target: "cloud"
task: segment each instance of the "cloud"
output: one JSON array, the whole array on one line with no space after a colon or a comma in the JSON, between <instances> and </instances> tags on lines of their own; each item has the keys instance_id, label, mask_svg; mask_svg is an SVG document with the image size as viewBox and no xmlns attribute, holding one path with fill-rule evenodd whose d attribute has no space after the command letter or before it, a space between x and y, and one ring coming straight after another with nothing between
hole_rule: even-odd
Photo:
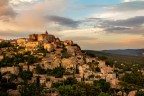
<instances>
[{"instance_id":1,"label":"cloud","mask_svg":"<svg viewBox=\"0 0 144 96\"><path fill-rule=\"evenodd\" d=\"M144 0L142 1L138 1L130 2L126 2L115 5L114 5L110 7L111 6L107 7L109 9L107 10L114 11L119 11L119 12L123 11L121 12L126 11L133 11L140 10L144 10L144 5L143 7L144 3Z\"/></svg>"},{"instance_id":2,"label":"cloud","mask_svg":"<svg viewBox=\"0 0 144 96\"><path fill-rule=\"evenodd\" d=\"M106 7L102 9L103 10L94 14L91 14L90 17L97 18L113 19L114 20L126 19L131 18L137 16L144 16L144 5L143 7L144 3L144 0L138 1L140 0L136 0L132 2L124 2L116 4L110 6L106 6Z\"/></svg>"},{"instance_id":3,"label":"cloud","mask_svg":"<svg viewBox=\"0 0 144 96\"><path fill-rule=\"evenodd\" d=\"M79 42L82 41L92 41L93 40L94 41L98 39L95 37L82 36L73 36L75 37L71 36L73 37L64 37L63 39L67 40L71 40Z\"/></svg>"},{"instance_id":4,"label":"cloud","mask_svg":"<svg viewBox=\"0 0 144 96\"><path fill-rule=\"evenodd\" d=\"M144 16L137 16L135 17L123 20L112 20L114 21L110 20L104 21L105 24L109 25L122 26L128 26L132 27L141 26L143 23L144 25Z\"/></svg>"},{"instance_id":5,"label":"cloud","mask_svg":"<svg viewBox=\"0 0 144 96\"><path fill-rule=\"evenodd\" d=\"M10 0L10 3L14 5L18 5L22 3L31 3L39 0Z\"/></svg>"},{"instance_id":6,"label":"cloud","mask_svg":"<svg viewBox=\"0 0 144 96\"><path fill-rule=\"evenodd\" d=\"M143 32L144 28L143 26L144 22L144 16L137 16L135 17L123 20L104 20L100 21L103 23L101 23L101 27L103 27L107 33L109 32L116 33L121 34L119 33L134 34L144 34L144 30Z\"/></svg>"},{"instance_id":7,"label":"cloud","mask_svg":"<svg viewBox=\"0 0 144 96\"><path fill-rule=\"evenodd\" d=\"M135 17L130 18L126 19L118 20L113 20L101 18L89 18L85 19L83 23L87 23L85 25L89 24L89 26L94 26L92 27L98 28L105 29L103 30L107 33L113 33L122 34L120 33L127 34L139 34L143 35L144 33L144 16L137 16Z\"/></svg>"},{"instance_id":8,"label":"cloud","mask_svg":"<svg viewBox=\"0 0 144 96\"><path fill-rule=\"evenodd\" d=\"M123 0L123 2L128 2L139 1L144 1L144 0Z\"/></svg>"},{"instance_id":9,"label":"cloud","mask_svg":"<svg viewBox=\"0 0 144 96\"><path fill-rule=\"evenodd\" d=\"M9 2L9 0L0 0L0 20L7 21L11 19L14 19L15 18L17 14L10 5Z\"/></svg>"},{"instance_id":10,"label":"cloud","mask_svg":"<svg viewBox=\"0 0 144 96\"><path fill-rule=\"evenodd\" d=\"M107 28L106 27L106 31L110 32L109 31L111 32L112 31L122 31L131 29L132 28L121 26L115 26Z\"/></svg>"},{"instance_id":11,"label":"cloud","mask_svg":"<svg viewBox=\"0 0 144 96\"><path fill-rule=\"evenodd\" d=\"M10 36L12 40L12 38L24 37L28 37L29 32L22 32L11 30L0 30L0 38L4 37L2 38L7 39L9 39Z\"/></svg>"},{"instance_id":12,"label":"cloud","mask_svg":"<svg viewBox=\"0 0 144 96\"><path fill-rule=\"evenodd\" d=\"M58 16L53 16L55 15L51 16L45 16L45 18L49 21L54 22L58 24L63 26L75 28L79 26L77 25L81 22L77 21L75 21L69 18Z\"/></svg>"}]
</instances>

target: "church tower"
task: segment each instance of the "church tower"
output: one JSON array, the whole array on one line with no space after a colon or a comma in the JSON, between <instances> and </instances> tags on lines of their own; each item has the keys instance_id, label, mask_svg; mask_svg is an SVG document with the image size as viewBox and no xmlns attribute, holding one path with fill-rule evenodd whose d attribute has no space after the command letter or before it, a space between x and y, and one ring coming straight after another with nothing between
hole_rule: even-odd
<instances>
[{"instance_id":1,"label":"church tower","mask_svg":"<svg viewBox=\"0 0 144 96\"><path fill-rule=\"evenodd\" d=\"M48 35L48 33L46 29L45 35Z\"/></svg>"}]
</instances>

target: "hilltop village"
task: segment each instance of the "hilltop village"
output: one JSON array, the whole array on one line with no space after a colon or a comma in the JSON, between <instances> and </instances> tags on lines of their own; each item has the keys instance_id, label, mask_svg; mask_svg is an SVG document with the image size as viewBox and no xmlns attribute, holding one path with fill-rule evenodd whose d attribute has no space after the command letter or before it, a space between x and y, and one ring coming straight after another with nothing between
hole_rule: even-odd
<instances>
[{"instance_id":1,"label":"hilltop village","mask_svg":"<svg viewBox=\"0 0 144 96\"><path fill-rule=\"evenodd\" d=\"M20 38L13 40L0 40L4 47L1 47L0 52L0 60L1 66L0 70L1 74L1 83L4 82L10 82L14 84L15 88L12 87L5 91L10 95L8 96L31 96L29 95L20 95L23 93L28 94L29 90L24 91L25 85L26 87L25 82L29 85L35 83L43 86L43 90L40 92L42 93L46 96L59 96L59 93L55 87L56 86L62 82L69 80L73 78L78 82L83 82L86 84L92 84L96 81L103 80L105 80L105 84L109 84L109 88L116 89L121 89L122 87L119 83L121 77L125 74L121 74L120 73L118 77L115 71L116 70L120 70L114 66L110 66L105 64L105 61L100 59L96 57L93 57L86 55L86 52L82 51L80 47L71 40L62 41L58 38L57 38L53 35L49 34L47 31L43 34L32 34L27 38ZM135 96L136 91L132 91L131 93L127 93L120 91L116 93L120 95L118 96L126 96L126 94L129 94L129 96ZM50 93L45 90L51 90L51 93ZM38 95L30 95L33 96L40 96ZM103 96L110 96L108 95L100 95ZM115 90L114 89L114 94L116 94ZM66 83L61 83L64 84ZM5 93L0 93L3 94Z\"/></svg>"}]
</instances>

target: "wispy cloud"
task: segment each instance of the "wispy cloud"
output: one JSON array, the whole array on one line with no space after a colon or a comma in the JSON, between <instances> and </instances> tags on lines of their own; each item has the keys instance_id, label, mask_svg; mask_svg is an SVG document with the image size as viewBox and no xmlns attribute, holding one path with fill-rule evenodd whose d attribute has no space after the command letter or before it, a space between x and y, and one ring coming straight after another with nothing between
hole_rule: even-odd
<instances>
[{"instance_id":1,"label":"wispy cloud","mask_svg":"<svg viewBox=\"0 0 144 96\"><path fill-rule=\"evenodd\" d=\"M9 0L0 0L0 20L5 21L7 21L11 19L14 19L17 14L9 4Z\"/></svg>"},{"instance_id":2,"label":"wispy cloud","mask_svg":"<svg viewBox=\"0 0 144 96\"><path fill-rule=\"evenodd\" d=\"M51 21L49 22L54 22L60 25L74 28L78 27L78 26L80 22L79 21L75 21L72 19L64 17L58 16L53 16L55 15L51 16L45 16L46 20Z\"/></svg>"}]
</instances>

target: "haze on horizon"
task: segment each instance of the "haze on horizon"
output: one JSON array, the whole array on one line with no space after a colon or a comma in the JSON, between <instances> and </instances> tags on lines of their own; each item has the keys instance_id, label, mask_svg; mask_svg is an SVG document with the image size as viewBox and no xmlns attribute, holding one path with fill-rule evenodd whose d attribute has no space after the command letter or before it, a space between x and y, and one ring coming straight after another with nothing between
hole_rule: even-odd
<instances>
[{"instance_id":1,"label":"haze on horizon","mask_svg":"<svg viewBox=\"0 0 144 96\"><path fill-rule=\"evenodd\" d=\"M15 38L26 37L30 34L35 33L43 33L47 29L49 33L58 37L63 40L70 39L79 44L82 49L96 50L113 49L127 49L140 48L144 48L144 5L144 0L0 0L0 38L5 39L11 39Z\"/></svg>"}]
</instances>

